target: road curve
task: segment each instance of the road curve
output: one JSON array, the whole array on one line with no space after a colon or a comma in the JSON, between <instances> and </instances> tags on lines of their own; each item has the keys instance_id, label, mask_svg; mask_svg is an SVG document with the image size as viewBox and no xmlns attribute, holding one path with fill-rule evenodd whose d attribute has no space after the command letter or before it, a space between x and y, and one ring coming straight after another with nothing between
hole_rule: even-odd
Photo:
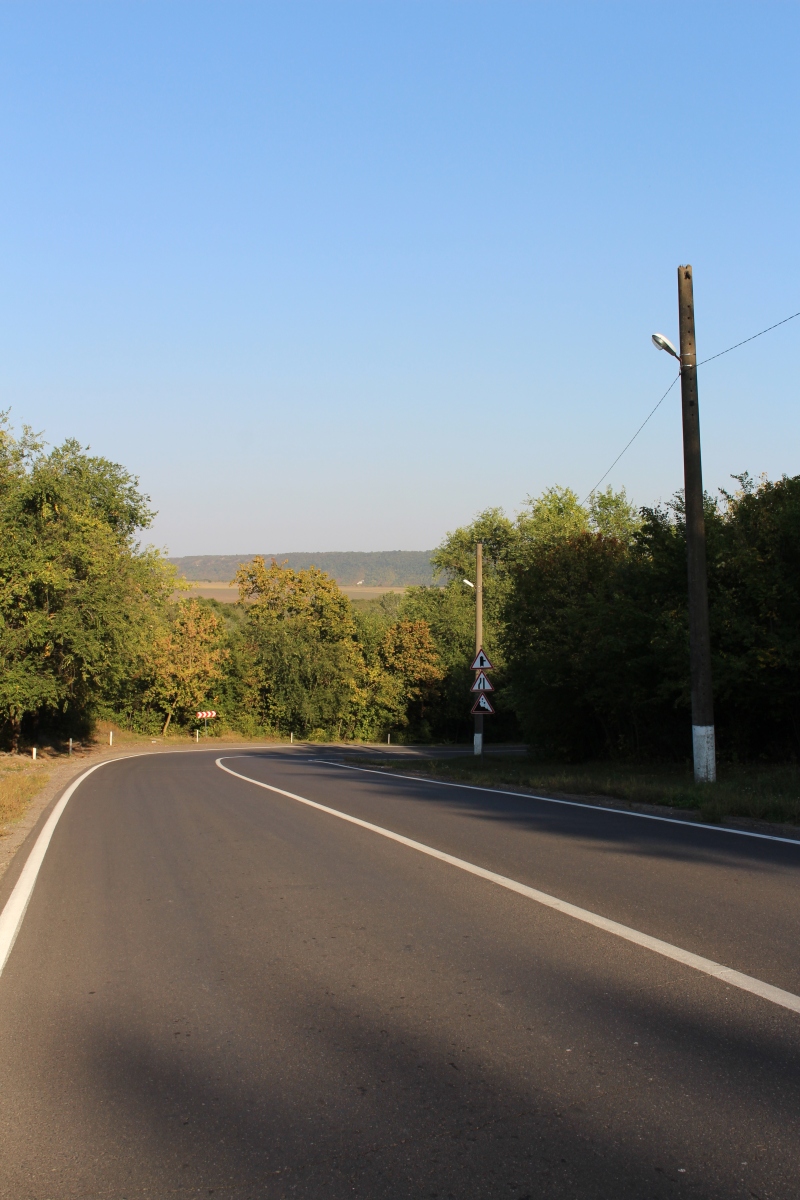
<instances>
[{"instance_id":1,"label":"road curve","mask_svg":"<svg viewBox=\"0 0 800 1200\"><path fill-rule=\"evenodd\" d=\"M547 1198L748 1197L795 1200L800 1190L800 1014L569 915L574 907L796 996L800 995L800 847L588 809L354 770L299 749L224 754L221 771L214 752L144 755L108 763L80 783L57 821L0 982L0 1197L15 1200L170 1197L362 1197ZM0 888L4 907L25 866L26 846ZM478 869L480 876L411 847L412 842ZM291 797L302 798L363 822L357 825ZM528 892L559 899L564 912L535 901ZM493 882L486 874L517 882L520 892Z\"/></svg>"}]
</instances>

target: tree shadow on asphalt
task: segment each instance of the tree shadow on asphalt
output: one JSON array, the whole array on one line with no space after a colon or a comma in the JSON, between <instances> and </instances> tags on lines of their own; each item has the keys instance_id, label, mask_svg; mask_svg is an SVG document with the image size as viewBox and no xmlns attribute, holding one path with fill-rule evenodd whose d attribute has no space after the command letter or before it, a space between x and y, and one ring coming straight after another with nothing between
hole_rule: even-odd
<instances>
[{"instance_id":1,"label":"tree shadow on asphalt","mask_svg":"<svg viewBox=\"0 0 800 1200\"><path fill-rule=\"evenodd\" d=\"M227 1063L194 1045L191 1053L159 1045L126 1026L92 1034L91 1061L75 1066L86 1082L77 1103L96 1131L113 1114L116 1162L108 1191L97 1195L221 1195L228 1198L300 1196L330 1200L358 1196L376 1200L425 1197L492 1200L496 1197L598 1200L672 1197L680 1184L682 1193L712 1199L749 1194L711 1152L703 1163L691 1148L654 1145L658 1131L631 1128L626 1140L603 1126L602 1111L587 1121L584 1105L502 1079L474 1053L447 1051L420 1033L399 1037L338 1007L335 1030L326 1030L318 1011L297 1004L287 1016L287 1042L296 1044L297 1026L306 1029L305 1054L293 1065L245 1060L235 1052ZM675 1028L676 1043L688 1045L707 1030L693 1022L691 1029ZM747 1060L765 1071L780 1062L750 1046ZM770 1197L792 1196L772 1178ZM319 1081L319 1059L332 1077ZM314 1063L305 1087L306 1058Z\"/></svg>"},{"instance_id":2,"label":"tree shadow on asphalt","mask_svg":"<svg viewBox=\"0 0 800 1200\"><path fill-rule=\"evenodd\" d=\"M651 820L625 811L582 803L560 803L488 788L479 790L473 786L394 774L375 769L352 768L346 765L333 768L355 782L367 775L362 786L380 791L394 801L404 799L458 815L493 823L504 823L542 835L581 840L612 848L615 853L625 853L704 863L728 862L758 870L779 866L800 871L800 840L794 845L751 838L713 828L673 824L666 820ZM409 789L409 795L398 796L398 787ZM252 756L270 762L267 755Z\"/></svg>"}]
</instances>

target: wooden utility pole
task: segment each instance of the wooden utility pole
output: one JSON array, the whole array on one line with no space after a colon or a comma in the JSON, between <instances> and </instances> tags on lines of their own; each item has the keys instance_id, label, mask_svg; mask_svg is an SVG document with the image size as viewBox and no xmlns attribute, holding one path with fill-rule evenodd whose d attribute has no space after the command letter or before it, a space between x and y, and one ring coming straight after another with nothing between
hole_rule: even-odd
<instances>
[{"instance_id":1,"label":"wooden utility pole","mask_svg":"<svg viewBox=\"0 0 800 1200\"><path fill-rule=\"evenodd\" d=\"M477 655L482 648L483 638L483 611L482 560L482 543L478 542L476 546L476 581L475 585L476 599L476 616L475 651ZM482 755L483 747L484 714L474 714L474 755Z\"/></svg>"},{"instance_id":2,"label":"wooden utility pole","mask_svg":"<svg viewBox=\"0 0 800 1200\"><path fill-rule=\"evenodd\" d=\"M692 268L687 265L678 267L678 285L686 528L687 548L692 720L694 776L696 782L715 782L716 764L707 580L706 545L703 500Z\"/></svg>"}]
</instances>

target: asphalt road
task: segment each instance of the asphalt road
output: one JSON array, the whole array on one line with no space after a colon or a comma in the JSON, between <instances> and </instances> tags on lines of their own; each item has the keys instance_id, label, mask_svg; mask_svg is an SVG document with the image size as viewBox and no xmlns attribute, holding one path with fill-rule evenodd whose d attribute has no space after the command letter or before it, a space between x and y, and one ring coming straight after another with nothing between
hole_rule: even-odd
<instances>
[{"instance_id":1,"label":"asphalt road","mask_svg":"<svg viewBox=\"0 0 800 1200\"><path fill-rule=\"evenodd\" d=\"M119 759L94 772L74 792L54 832L17 939L0 978L0 1197L19 1200L71 1197L372 1198L639 1200L674 1196L795 1200L800 1196L800 1015L377 833L221 771L212 752L200 751ZM333 808L800 995L800 847L596 810L407 780L319 762L302 750L225 754L228 769ZM27 846L0 889L4 905L23 867Z\"/></svg>"}]
</instances>

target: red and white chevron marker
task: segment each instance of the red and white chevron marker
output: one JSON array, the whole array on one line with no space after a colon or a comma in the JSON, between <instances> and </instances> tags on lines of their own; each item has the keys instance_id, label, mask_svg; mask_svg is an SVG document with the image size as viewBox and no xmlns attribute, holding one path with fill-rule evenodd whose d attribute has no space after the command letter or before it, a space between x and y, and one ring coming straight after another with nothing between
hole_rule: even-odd
<instances>
[{"instance_id":1,"label":"red and white chevron marker","mask_svg":"<svg viewBox=\"0 0 800 1200\"><path fill-rule=\"evenodd\" d=\"M197 711L197 719L204 719L204 736L207 737L208 728L207 724L209 719L215 718L217 714L216 710ZM199 731L196 731L196 739L199 739Z\"/></svg>"}]
</instances>

